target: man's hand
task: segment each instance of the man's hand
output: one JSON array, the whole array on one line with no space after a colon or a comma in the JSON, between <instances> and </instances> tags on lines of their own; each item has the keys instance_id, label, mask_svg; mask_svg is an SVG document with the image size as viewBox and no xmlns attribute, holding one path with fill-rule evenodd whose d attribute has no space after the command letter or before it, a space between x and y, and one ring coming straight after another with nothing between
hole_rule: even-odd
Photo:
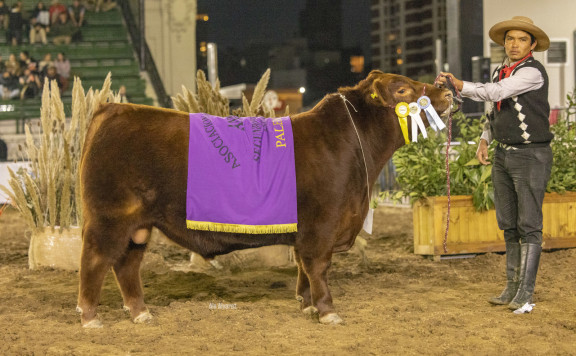
<instances>
[{"instance_id":1,"label":"man's hand","mask_svg":"<svg viewBox=\"0 0 576 356\"><path fill-rule=\"evenodd\" d=\"M491 163L487 160L488 158L488 144L486 140L482 139L480 139L480 140L476 154L477 159L478 159L481 164L486 165L490 164Z\"/></svg>"},{"instance_id":2,"label":"man's hand","mask_svg":"<svg viewBox=\"0 0 576 356\"><path fill-rule=\"evenodd\" d=\"M441 85L445 86L447 81L449 80L448 77L452 78L451 79L452 84L455 86L458 91L462 91L463 87L463 81L460 80L456 78L453 74L445 72L441 72L439 78L438 76L438 81Z\"/></svg>"}]
</instances>

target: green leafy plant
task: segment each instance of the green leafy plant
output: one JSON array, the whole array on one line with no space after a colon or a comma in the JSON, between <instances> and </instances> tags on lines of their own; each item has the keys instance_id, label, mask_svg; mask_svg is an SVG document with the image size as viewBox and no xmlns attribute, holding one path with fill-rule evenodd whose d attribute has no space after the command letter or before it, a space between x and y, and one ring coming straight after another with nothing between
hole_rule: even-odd
<instances>
[{"instance_id":1,"label":"green leafy plant","mask_svg":"<svg viewBox=\"0 0 576 356\"><path fill-rule=\"evenodd\" d=\"M576 114L576 91L567 96L568 106L565 116L561 114L557 123L551 127L552 132L554 133L555 137L551 144L554 155L554 162L552 166L551 177L548 183L547 190L549 192L563 193L567 191L576 191L576 164L574 163L576 159L576 127L573 122L569 121L571 115Z\"/></svg>"},{"instance_id":2,"label":"green leafy plant","mask_svg":"<svg viewBox=\"0 0 576 356\"><path fill-rule=\"evenodd\" d=\"M409 197L411 203L432 196L446 195L447 191L446 170L446 148L447 136L445 131L435 132L428 129L428 139L421 139L416 143L404 146L394 154L393 161L397 171L397 181L400 189L389 196L398 201L405 197ZM477 209L482 210L490 209L493 205L493 192L490 178L491 172L491 167L481 165L475 157L476 147L476 141L480 136L482 128L481 120L467 118L461 113L455 115L453 119L457 134L452 140L459 143L451 147L449 157L451 189L451 195L472 195Z\"/></svg>"}]
</instances>

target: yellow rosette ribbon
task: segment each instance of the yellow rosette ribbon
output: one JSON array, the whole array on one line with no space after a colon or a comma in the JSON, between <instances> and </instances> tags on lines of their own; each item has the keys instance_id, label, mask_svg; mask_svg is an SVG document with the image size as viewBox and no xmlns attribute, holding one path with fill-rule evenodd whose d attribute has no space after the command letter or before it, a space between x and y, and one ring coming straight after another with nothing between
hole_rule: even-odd
<instances>
[{"instance_id":1,"label":"yellow rosette ribbon","mask_svg":"<svg viewBox=\"0 0 576 356\"><path fill-rule=\"evenodd\" d=\"M405 102L401 102L396 105L395 111L397 116L398 116L399 122L405 141L406 144L409 144L410 142L408 135L408 129L407 118L410 112L409 105Z\"/></svg>"}]
</instances>

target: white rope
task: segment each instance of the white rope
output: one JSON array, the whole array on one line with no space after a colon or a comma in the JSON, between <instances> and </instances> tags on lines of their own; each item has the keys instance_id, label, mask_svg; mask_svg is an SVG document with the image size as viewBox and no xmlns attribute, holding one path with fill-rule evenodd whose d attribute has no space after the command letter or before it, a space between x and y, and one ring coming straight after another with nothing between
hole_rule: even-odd
<instances>
[{"instance_id":1,"label":"white rope","mask_svg":"<svg viewBox=\"0 0 576 356\"><path fill-rule=\"evenodd\" d=\"M368 206L370 209L370 197L369 180L367 167L365 155L361 139L358 131L352 116L348 108L347 104L348 102L355 112L358 112L354 106L343 94L339 93L338 94L342 99L344 103L350 119L354 128L360 146L364 164L366 180L367 194L368 202Z\"/></svg>"}]
</instances>

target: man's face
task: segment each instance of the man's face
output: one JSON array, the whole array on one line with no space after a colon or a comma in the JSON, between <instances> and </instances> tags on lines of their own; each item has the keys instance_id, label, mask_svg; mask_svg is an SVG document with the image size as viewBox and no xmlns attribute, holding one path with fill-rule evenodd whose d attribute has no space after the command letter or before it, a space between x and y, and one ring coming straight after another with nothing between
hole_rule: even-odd
<instances>
[{"instance_id":1,"label":"man's face","mask_svg":"<svg viewBox=\"0 0 576 356\"><path fill-rule=\"evenodd\" d=\"M531 50L533 50L537 44L536 40L531 45L531 38L530 34L521 30L511 30L507 32L504 45L506 54L510 59L513 62L517 61L523 58L529 54Z\"/></svg>"}]
</instances>

